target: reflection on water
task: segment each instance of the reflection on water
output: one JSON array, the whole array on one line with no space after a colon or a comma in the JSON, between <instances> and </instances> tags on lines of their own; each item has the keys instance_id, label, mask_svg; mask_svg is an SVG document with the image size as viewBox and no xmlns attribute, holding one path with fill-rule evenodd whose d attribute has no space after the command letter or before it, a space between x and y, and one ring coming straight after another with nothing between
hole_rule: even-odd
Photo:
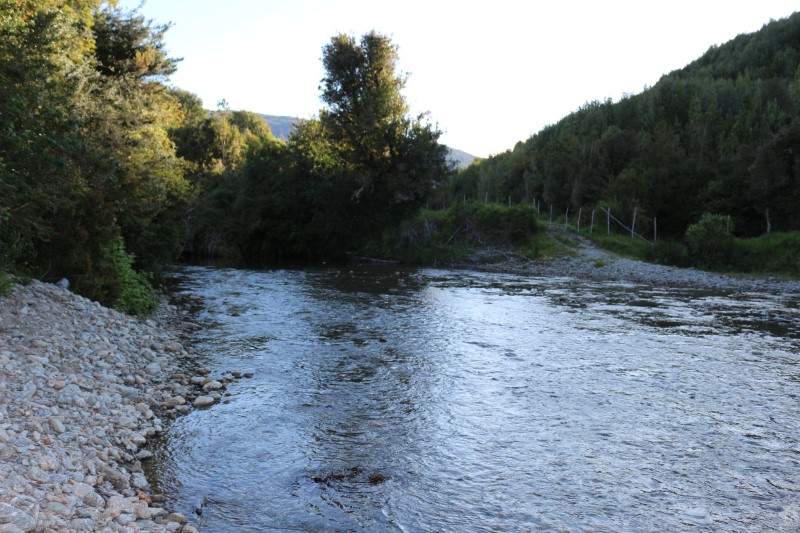
<instances>
[{"instance_id":1,"label":"reflection on water","mask_svg":"<svg viewBox=\"0 0 800 533\"><path fill-rule=\"evenodd\" d=\"M451 271L355 267L353 271L329 269L254 271L192 267L180 271L181 290L203 297L207 306L197 318L207 328L197 333L198 350L214 371L253 370L255 377L230 386L230 402L194 412L174 422L158 451L158 484L185 514L202 507L201 523L206 531L354 531L709 530L793 530L800 527L800 313L797 295L726 294Z\"/></svg>"}]
</instances>

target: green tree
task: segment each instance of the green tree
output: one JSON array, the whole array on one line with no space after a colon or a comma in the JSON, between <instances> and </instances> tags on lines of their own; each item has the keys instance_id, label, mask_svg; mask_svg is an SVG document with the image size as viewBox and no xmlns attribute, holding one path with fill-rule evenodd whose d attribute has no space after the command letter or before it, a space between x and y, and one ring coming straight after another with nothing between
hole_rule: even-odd
<instances>
[{"instance_id":1,"label":"green tree","mask_svg":"<svg viewBox=\"0 0 800 533\"><path fill-rule=\"evenodd\" d=\"M334 37L323 49L323 64L327 75L322 80L322 99L327 106L320 114L320 123L348 166L348 175L355 178L357 186L351 193L351 208L363 223L362 227L377 231L394 224L417 209L437 184L452 172L445 146L438 144L440 131L425 121L426 116L409 117L407 105L401 93L406 77L396 72L398 50L388 37L370 31L358 41L353 37L341 34Z\"/></svg>"}]
</instances>

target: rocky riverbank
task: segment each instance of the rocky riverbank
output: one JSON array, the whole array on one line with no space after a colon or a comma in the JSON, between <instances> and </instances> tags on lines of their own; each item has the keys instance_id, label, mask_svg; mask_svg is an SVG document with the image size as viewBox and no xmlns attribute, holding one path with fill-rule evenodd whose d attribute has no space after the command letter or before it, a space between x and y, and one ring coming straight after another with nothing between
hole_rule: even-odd
<instances>
[{"instance_id":1,"label":"rocky riverbank","mask_svg":"<svg viewBox=\"0 0 800 533\"><path fill-rule=\"evenodd\" d=\"M198 530L182 514L169 512L165 497L152 493L141 467L152 456L146 447L148 439L164 430L167 419L222 399L227 379L210 379L207 370L195 368L192 356L164 324L170 309L175 319L175 308L163 307L160 317L138 320L106 308L59 287L35 281L26 286L16 285L10 294L0 298L0 532L176 532L191 533Z\"/></svg>"}]
</instances>

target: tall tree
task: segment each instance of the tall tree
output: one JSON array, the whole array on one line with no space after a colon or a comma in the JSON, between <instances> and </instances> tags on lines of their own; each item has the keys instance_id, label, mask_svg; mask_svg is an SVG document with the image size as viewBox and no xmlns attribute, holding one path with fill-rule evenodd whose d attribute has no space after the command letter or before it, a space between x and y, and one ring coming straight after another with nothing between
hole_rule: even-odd
<instances>
[{"instance_id":1,"label":"tall tree","mask_svg":"<svg viewBox=\"0 0 800 533\"><path fill-rule=\"evenodd\" d=\"M358 41L352 36L341 34L334 37L323 49L323 63L326 73L322 81L322 100L328 106L320 113L320 122L348 164L350 175L355 177L359 187L352 191L352 208L359 213L358 217L370 223L363 225L378 230L395 223L419 207L432 189L452 171L446 148L437 142L441 132L426 121L425 114L410 118L407 105L401 92L407 77L397 72L398 49L389 38L373 31L366 34Z\"/></svg>"}]
</instances>

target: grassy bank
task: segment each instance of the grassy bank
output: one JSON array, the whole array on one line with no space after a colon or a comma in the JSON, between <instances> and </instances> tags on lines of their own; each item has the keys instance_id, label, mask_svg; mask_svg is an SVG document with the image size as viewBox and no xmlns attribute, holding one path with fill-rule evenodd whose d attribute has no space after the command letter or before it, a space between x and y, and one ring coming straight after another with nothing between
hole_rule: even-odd
<instances>
[{"instance_id":1,"label":"grassy bank","mask_svg":"<svg viewBox=\"0 0 800 533\"><path fill-rule=\"evenodd\" d=\"M552 256L565 249L545 233L540 233L535 210L531 206L523 205L505 206L496 204L469 203L441 210L423 210L415 217L405 222L398 228L384 234L381 240L370 244L361 252L372 257L387 259L394 259L413 264L434 264L466 261L479 249L493 248L516 251L529 257Z\"/></svg>"},{"instance_id":2,"label":"grassy bank","mask_svg":"<svg viewBox=\"0 0 800 533\"><path fill-rule=\"evenodd\" d=\"M653 245L640 239L631 239L629 235L614 235L598 234L590 235L586 232L582 232L583 236L589 238L601 247L624 257L673 266L682 267L696 267L718 272L764 274L796 277L800 276L800 232L786 232L745 239L730 236L727 245L719 251L720 238L713 239L693 249L683 240L662 240ZM709 253L709 248L713 248L714 253Z\"/></svg>"}]
</instances>

